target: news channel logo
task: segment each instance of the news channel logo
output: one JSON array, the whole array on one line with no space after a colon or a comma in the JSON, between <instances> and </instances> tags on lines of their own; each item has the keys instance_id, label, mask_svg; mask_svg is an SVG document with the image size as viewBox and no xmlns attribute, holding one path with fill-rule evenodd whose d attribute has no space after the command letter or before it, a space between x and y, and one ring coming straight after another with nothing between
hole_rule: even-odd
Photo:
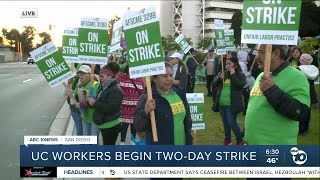
<instances>
[{"instance_id":1,"label":"news channel logo","mask_svg":"<svg viewBox=\"0 0 320 180\"><path fill-rule=\"evenodd\" d=\"M306 151L300 150L296 147L292 147L290 151L290 152L292 155L293 162L298 165L302 165L306 163L307 159L307 154L304 152Z\"/></svg>"},{"instance_id":2,"label":"news channel logo","mask_svg":"<svg viewBox=\"0 0 320 180\"><path fill-rule=\"evenodd\" d=\"M20 18L37 18L38 16L38 9L36 8L21 8L20 11Z\"/></svg>"}]
</instances>

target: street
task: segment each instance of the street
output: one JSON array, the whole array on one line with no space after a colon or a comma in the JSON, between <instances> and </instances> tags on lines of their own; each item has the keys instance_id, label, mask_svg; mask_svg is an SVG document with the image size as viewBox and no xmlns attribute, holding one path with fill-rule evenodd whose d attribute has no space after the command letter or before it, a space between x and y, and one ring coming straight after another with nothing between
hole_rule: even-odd
<instances>
[{"instance_id":1,"label":"street","mask_svg":"<svg viewBox=\"0 0 320 180\"><path fill-rule=\"evenodd\" d=\"M0 120L2 124L0 128L1 135L0 140L2 146L0 150L1 155L0 166L1 179L12 180L20 179L19 176L19 160L20 156L19 151L19 145L23 144L23 135L47 135L51 124L66 99L63 94L63 86L59 86L53 89L49 87L47 82L35 64L28 64L25 62L15 62L13 63L0 63Z\"/></svg>"}]
</instances>

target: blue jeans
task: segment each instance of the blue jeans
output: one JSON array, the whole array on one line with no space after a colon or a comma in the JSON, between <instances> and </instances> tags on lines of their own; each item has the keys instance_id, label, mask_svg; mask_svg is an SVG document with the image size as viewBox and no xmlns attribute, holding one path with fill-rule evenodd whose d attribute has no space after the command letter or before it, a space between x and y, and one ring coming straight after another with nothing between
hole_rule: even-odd
<instances>
[{"instance_id":1,"label":"blue jeans","mask_svg":"<svg viewBox=\"0 0 320 180\"><path fill-rule=\"evenodd\" d=\"M81 115L79 111L72 111L71 109L71 115L74 121L76 127L77 133L78 137L79 136L83 135L82 118Z\"/></svg>"},{"instance_id":2,"label":"blue jeans","mask_svg":"<svg viewBox=\"0 0 320 180\"><path fill-rule=\"evenodd\" d=\"M231 107L232 106L220 106L219 108L220 114L222 118L224 129L225 136L225 140L231 141L231 128L234 133L236 137L237 141L242 141L242 136L241 131L238 125L236 120L237 114L232 112Z\"/></svg>"},{"instance_id":3,"label":"blue jeans","mask_svg":"<svg viewBox=\"0 0 320 180\"><path fill-rule=\"evenodd\" d=\"M83 135L88 136L97 136L97 144L99 144L99 138L100 130L98 126L94 123L91 124L87 122L84 120L82 121L83 131Z\"/></svg>"}]
</instances>

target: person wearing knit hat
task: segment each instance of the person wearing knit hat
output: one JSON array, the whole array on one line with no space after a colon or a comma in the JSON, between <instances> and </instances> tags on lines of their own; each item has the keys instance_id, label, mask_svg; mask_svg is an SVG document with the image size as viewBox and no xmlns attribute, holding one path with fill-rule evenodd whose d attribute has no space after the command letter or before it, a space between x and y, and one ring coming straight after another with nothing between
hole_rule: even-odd
<instances>
[{"instance_id":1,"label":"person wearing knit hat","mask_svg":"<svg viewBox=\"0 0 320 180\"><path fill-rule=\"evenodd\" d=\"M309 84L309 88L310 98L311 104L314 104L318 102L314 84L314 80L318 77L319 73L319 71L317 67L313 65L312 66L313 59L311 55L307 54L302 54L300 57L299 61L301 65L296 68L301 71L306 77L308 80ZM309 128L309 124L311 117L311 108L309 108L308 117L304 119L305 120L299 122L299 135L303 135L307 134Z\"/></svg>"},{"instance_id":2,"label":"person wearing knit hat","mask_svg":"<svg viewBox=\"0 0 320 180\"><path fill-rule=\"evenodd\" d=\"M115 145L120 129L121 120L120 119L120 109L123 98L123 93L119 86L117 79L115 78L120 69L119 65L115 62L109 62L107 65L100 69L100 76L99 74L101 84L98 89L95 98L88 98L89 103L94 109L93 116L93 120L96 125L100 128L103 139L103 145Z\"/></svg>"},{"instance_id":3,"label":"person wearing knit hat","mask_svg":"<svg viewBox=\"0 0 320 180\"><path fill-rule=\"evenodd\" d=\"M312 56L308 54L302 54L300 57L299 61L301 65L308 65L312 64L313 60Z\"/></svg>"}]
</instances>

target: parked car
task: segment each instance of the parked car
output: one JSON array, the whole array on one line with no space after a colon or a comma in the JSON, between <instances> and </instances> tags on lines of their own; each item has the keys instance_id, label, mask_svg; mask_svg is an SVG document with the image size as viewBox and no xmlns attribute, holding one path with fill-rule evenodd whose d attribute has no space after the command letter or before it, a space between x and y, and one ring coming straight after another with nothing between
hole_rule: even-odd
<instances>
[{"instance_id":1,"label":"parked car","mask_svg":"<svg viewBox=\"0 0 320 180\"><path fill-rule=\"evenodd\" d=\"M31 57L30 56L27 60L27 64L31 64L30 63L34 64L35 63L33 58Z\"/></svg>"}]
</instances>

